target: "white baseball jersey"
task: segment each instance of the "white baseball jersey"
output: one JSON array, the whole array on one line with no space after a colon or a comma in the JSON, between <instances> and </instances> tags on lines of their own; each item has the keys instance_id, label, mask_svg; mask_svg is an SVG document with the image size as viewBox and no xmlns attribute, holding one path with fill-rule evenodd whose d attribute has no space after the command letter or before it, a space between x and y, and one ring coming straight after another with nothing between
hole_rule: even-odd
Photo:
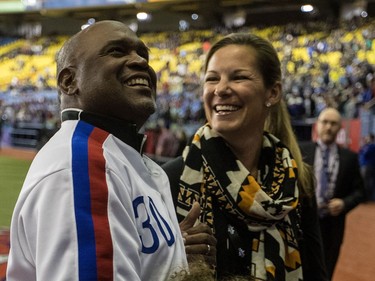
<instances>
[{"instance_id":1,"label":"white baseball jersey","mask_svg":"<svg viewBox=\"0 0 375 281\"><path fill-rule=\"evenodd\" d=\"M171 274L188 268L183 244L171 197L168 178L158 165L132 147L110 133L81 120L69 120L63 122L61 128L41 150L35 158L27 175L13 214L11 226L11 248L8 262L7 281L31 281L35 280L46 281L79 281L107 280L130 281L167 280Z\"/></svg>"}]
</instances>

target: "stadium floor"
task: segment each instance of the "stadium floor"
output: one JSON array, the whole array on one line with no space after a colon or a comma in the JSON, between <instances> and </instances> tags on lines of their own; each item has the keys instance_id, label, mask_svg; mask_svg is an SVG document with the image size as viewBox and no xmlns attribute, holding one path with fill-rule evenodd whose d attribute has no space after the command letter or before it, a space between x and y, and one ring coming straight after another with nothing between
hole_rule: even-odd
<instances>
[{"instance_id":1,"label":"stadium floor","mask_svg":"<svg viewBox=\"0 0 375 281\"><path fill-rule=\"evenodd\" d=\"M375 202L371 202L360 205L350 213L347 218L347 226L345 234L344 241L336 270L332 281L371 281L375 280L375 235ZM5 275L7 255L9 249L9 230L0 228L0 281L5 281ZM23 150L8 148L1 148L0 155L4 155L21 159L32 159L35 155L35 151L31 150Z\"/></svg>"}]
</instances>

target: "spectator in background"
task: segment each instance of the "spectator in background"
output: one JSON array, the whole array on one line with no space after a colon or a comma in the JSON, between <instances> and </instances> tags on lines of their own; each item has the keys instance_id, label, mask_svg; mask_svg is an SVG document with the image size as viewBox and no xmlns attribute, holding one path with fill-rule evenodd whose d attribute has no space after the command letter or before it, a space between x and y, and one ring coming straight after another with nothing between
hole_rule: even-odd
<instances>
[{"instance_id":1,"label":"spectator in background","mask_svg":"<svg viewBox=\"0 0 375 281\"><path fill-rule=\"evenodd\" d=\"M175 157L178 149L179 143L177 138L169 126L169 123L165 123L164 119L159 119L158 121L158 125L160 132L157 141L156 145L155 154L156 156L169 157Z\"/></svg>"},{"instance_id":2,"label":"spectator in background","mask_svg":"<svg viewBox=\"0 0 375 281\"><path fill-rule=\"evenodd\" d=\"M365 194L362 177L361 176L357 154L336 144L336 138L341 126L341 117L339 112L333 108L326 108L319 114L316 126L318 138L317 143L309 142L301 144L301 149L304 154L306 162L314 166L315 176L317 180L316 196L317 200L326 264L330 280L332 278L339 255L342 242L343 242L346 214L365 200Z\"/></svg>"},{"instance_id":3,"label":"spectator in background","mask_svg":"<svg viewBox=\"0 0 375 281\"><path fill-rule=\"evenodd\" d=\"M316 205L313 189L313 172L303 161L290 121L286 106L282 99L281 74L280 62L276 51L270 43L260 37L247 33L239 33L226 36L213 45L206 58L203 97L205 112L208 123L198 129L182 156L162 166L169 176L173 196L180 219L184 218L193 202L199 201L203 209L200 220L207 223L213 228L217 241L217 272L218 280L230 280L229 276L240 275L250 280L317 281L327 281L325 271Z\"/></svg>"},{"instance_id":4,"label":"spectator in background","mask_svg":"<svg viewBox=\"0 0 375 281\"><path fill-rule=\"evenodd\" d=\"M147 139L144 145L144 153L151 155L155 155L155 151L157 142L160 132L160 131L159 127L154 125L155 126L146 126L144 132L144 133L147 137Z\"/></svg>"},{"instance_id":5,"label":"spectator in background","mask_svg":"<svg viewBox=\"0 0 375 281\"><path fill-rule=\"evenodd\" d=\"M374 74L368 74L366 78L366 83L365 88L362 94L362 99L363 103L366 103L372 100L375 96L374 91L375 93L375 77L372 75Z\"/></svg>"},{"instance_id":6,"label":"spectator in background","mask_svg":"<svg viewBox=\"0 0 375 281\"><path fill-rule=\"evenodd\" d=\"M178 148L176 154L176 156L181 156L183 151L185 148L187 144L188 139L185 131L182 127L177 127L175 133L175 135L178 141Z\"/></svg>"},{"instance_id":7,"label":"spectator in background","mask_svg":"<svg viewBox=\"0 0 375 281\"><path fill-rule=\"evenodd\" d=\"M215 240L209 227L203 224L193 226L200 212L199 204L195 204L188 218L179 225L174 210L167 176L158 165L142 154L143 136L137 133L155 109L156 74L150 66L148 48L125 24L115 21L102 21L88 27L75 35L64 44L57 57L57 79L62 121L61 128L41 149L31 165L15 207L11 225L11 248L8 261L7 281L62 280L165 280L183 269L187 270L186 254L206 254L205 258L215 261ZM184 231L184 241L180 232Z\"/></svg>"},{"instance_id":8,"label":"spectator in background","mask_svg":"<svg viewBox=\"0 0 375 281\"><path fill-rule=\"evenodd\" d=\"M332 105L331 96L342 101L342 96L350 96L344 92L349 92L359 80L368 91L374 71L374 65L366 61L373 55L368 49L368 44L374 37L375 24L373 19L367 18L363 18L359 20L344 22L337 26L332 26L326 22L307 22L296 24L288 24L284 26L262 28L257 30L267 35L277 46L283 60L282 70L284 74L283 89L284 93L291 93L296 86L302 95L308 86L311 95L312 104L306 97L301 97L308 102L304 104L305 114L301 117L316 117L322 108L326 107L328 103ZM191 125L196 120L194 114L202 112L200 105L196 98L189 100L185 96L185 83L193 77L200 77L202 73L200 70L203 57L198 57L203 53L201 48L185 50L184 44L199 41L204 42L204 52L208 51L210 47L209 38L221 37L229 31L224 29L199 32L191 30L184 32L163 34L150 40L145 36L149 46L153 48L163 48L164 52L154 52L153 57L157 65L161 64L159 75L160 87L164 84L170 84L170 95L157 99L160 104L160 114L155 114L147 121L153 123L160 115L174 123ZM35 93L33 87L27 87L25 83L29 80L35 84L35 80L31 72L26 72L35 58L33 53L40 53L53 56L52 50L54 50L61 38L56 36L42 37L36 41L45 42L36 46L37 52L28 52L28 58L24 55L15 57L12 73L3 77L5 82L0 86L0 92L4 89L6 93L17 97L17 104L22 99L38 99L39 92ZM176 63L181 50L193 62L189 66L184 78L177 74ZM372 98L373 89L361 94L360 105L366 104L366 108L374 104L375 98L370 102L365 101ZM346 41L347 35L352 35L353 29L355 33L361 30L368 35L362 38L359 34L357 42ZM39 66L37 72L49 82L52 72L47 68ZM3 57L10 58L19 53L19 48L15 48ZM171 109L171 116L163 115L169 105ZM251 32L253 27L243 27L243 31ZM13 86L6 90L7 86L11 84L12 76L15 80ZM309 106L316 103L316 114ZM324 35L324 39L316 37L321 31ZM310 59L305 55L310 46ZM341 113L345 115L344 108L337 107ZM45 84L45 89L52 87L52 83ZM164 88L157 92L163 96ZM375 106L371 106L372 115L375 111ZM8 65L8 59L1 61ZM197 63L198 67L191 67ZM32 91L24 92L28 88ZM43 46L43 50L41 50L39 45ZM38 86L38 91L43 89ZM59 118L59 112L55 115ZM322 97L317 96L322 93ZM32 46L33 42L28 45Z\"/></svg>"},{"instance_id":9,"label":"spectator in background","mask_svg":"<svg viewBox=\"0 0 375 281\"><path fill-rule=\"evenodd\" d=\"M359 151L359 159L361 170L362 175L364 180L364 184L366 189L366 197L367 201L375 201L375 138L374 134L371 134L366 137L363 145Z\"/></svg>"},{"instance_id":10,"label":"spectator in background","mask_svg":"<svg viewBox=\"0 0 375 281\"><path fill-rule=\"evenodd\" d=\"M305 116L305 111L304 100L299 93L299 91L297 87L292 88L292 93L290 93L287 97L286 101L288 110L292 118L297 119L302 119L303 116Z\"/></svg>"},{"instance_id":11,"label":"spectator in background","mask_svg":"<svg viewBox=\"0 0 375 281\"><path fill-rule=\"evenodd\" d=\"M3 117L2 119L3 115L1 111L0 112L0 149L2 148L3 132Z\"/></svg>"},{"instance_id":12,"label":"spectator in background","mask_svg":"<svg viewBox=\"0 0 375 281\"><path fill-rule=\"evenodd\" d=\"M312 97L311 90L307 88L307 89L304 90L304 95L303 93L304 99L304 107L305 117L307 118L311 118L315 117L315 102L313 98Z\"/></svg>"}]
</instances>

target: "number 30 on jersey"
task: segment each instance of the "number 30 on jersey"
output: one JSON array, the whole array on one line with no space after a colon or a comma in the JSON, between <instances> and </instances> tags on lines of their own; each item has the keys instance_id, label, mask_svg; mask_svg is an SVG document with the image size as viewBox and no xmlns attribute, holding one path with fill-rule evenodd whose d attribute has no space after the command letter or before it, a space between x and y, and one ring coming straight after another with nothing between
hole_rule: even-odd
<instances>
[{"instance_id":1,"label":"number 30 on jersey","mask_svg":"<svg viewBox=\"0 0 375 281\"><path fill-rule=\"evenodd\" d=\"M172 231L170 226L166 220L162 216L158 210L151 197L147 197L145 203L145 197L139 195L133 202L133 207L136 219L141 220L141 224L143 229L142 233L140 236L142 243L142 252L146 254L151 254L157 251L159 247L160 243L160 239L164 239L168 246L174 245L175 239Z\"/></svg>"}]
</instances>

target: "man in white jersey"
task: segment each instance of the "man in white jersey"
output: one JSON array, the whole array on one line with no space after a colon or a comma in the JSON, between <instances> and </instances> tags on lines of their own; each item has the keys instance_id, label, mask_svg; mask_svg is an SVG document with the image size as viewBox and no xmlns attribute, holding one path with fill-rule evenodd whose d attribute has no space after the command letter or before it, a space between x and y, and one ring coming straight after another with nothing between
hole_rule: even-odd
<instances>
[{"instance_id":1,"label":"man in white jersey","mask_svg":"<svg viewBox=\"0 0 375 281\"><path fill-rule=\"evenodd\" d=\"M62 127L39 152L33 161L16 204L11 223L11 248L8 262L7 281L33 280L50 281L123 280L130 281L167 280L188 267L186 253L206 253L210 257L215 255L215 241L208 227L204 225L193 226L199 211L199 206L195 208L190 219L178 225L171 197L168 178L158 165L141 153L145 137L137 132L155 110L156 76L148 61L148 50L144 43L124 24L114 21L101 21L79 32L65 43L57 57L57 81L62 113Z\"/></svg>"}]
</instances>

